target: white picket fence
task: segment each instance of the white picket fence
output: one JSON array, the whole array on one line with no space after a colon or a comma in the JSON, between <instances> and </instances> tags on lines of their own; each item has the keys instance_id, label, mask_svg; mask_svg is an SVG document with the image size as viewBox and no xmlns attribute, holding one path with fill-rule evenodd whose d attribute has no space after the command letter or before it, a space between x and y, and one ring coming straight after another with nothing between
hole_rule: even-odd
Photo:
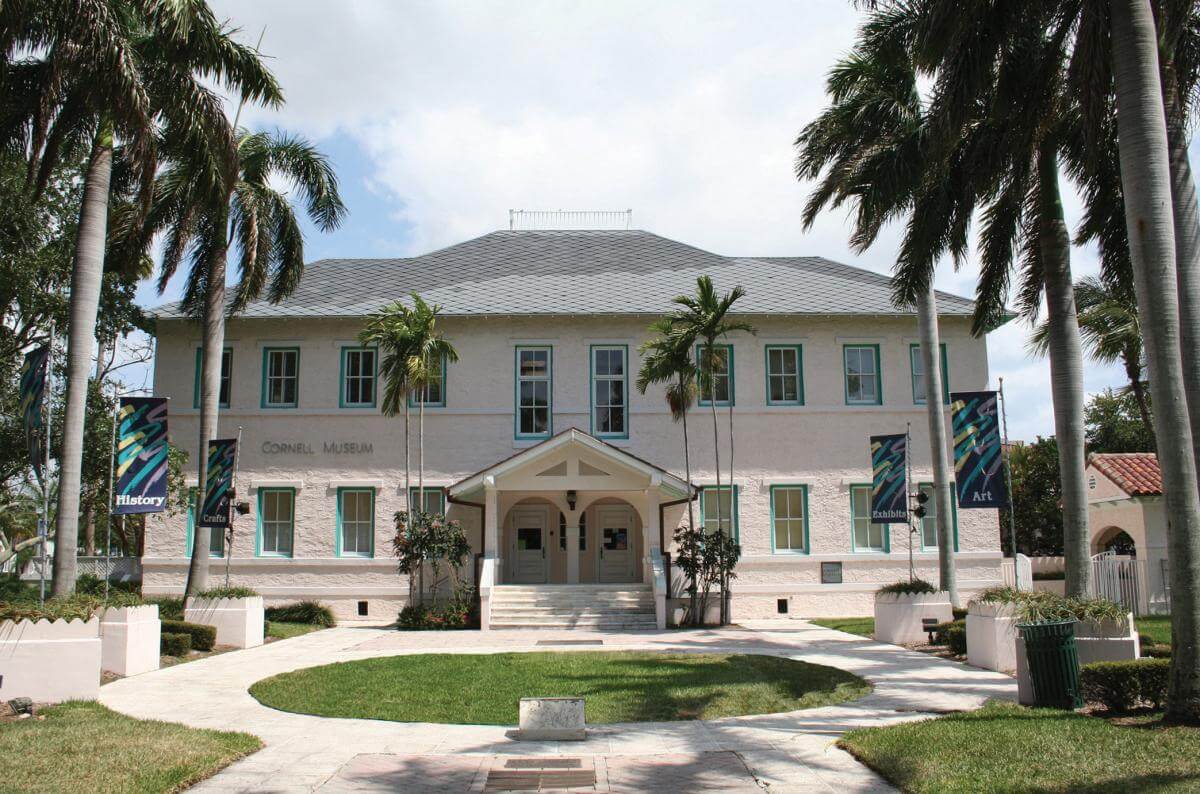
<instances>
[{"instance_id":1,"label":"white picket fence","mask_svg":"<svg viewBox=\"0 0 1200 794\"><path fill-rule=\"evenodd\" d=\"M1146 561L1119 555L1110 551L1095 555L1091 558L1092 578L1090 593L1093 597L1105 598L1122 605L1136 616L1151 614L1150 595L1150 583Z\"/></svg>"},{"instance_id":2,"label":"white picket fence","mask_svg":"<svg viewBox=\"0 0 1200 794\"><path fill-rule=\"evenodd\" d=\"M1012 587L1022 590L1032 590L1032 563L1028 556L1018 553L1015 559L1015 564L1012 558L1004 558L1001 563L1002 580L1005 586Z\"/></svg>"}]
</instances>

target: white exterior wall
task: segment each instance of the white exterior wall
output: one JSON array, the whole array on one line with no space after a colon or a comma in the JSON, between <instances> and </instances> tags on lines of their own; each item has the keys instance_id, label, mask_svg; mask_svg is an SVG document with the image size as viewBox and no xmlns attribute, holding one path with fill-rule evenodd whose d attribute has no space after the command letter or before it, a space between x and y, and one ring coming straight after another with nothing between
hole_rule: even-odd
<instances>
[{"instance_id":1,"label":"white exterior wall","mask_svg":"<svg viewBox=\"0 0 1200 794\"><path fill-rule=\"evenodd\" d=\"M791 615L871 614L873 589L908 575L908 527L893 524L888 555L852 551L849 484L870 482L868 435L903 431L911 421L915 480L932 481L924 408L912 398L909 345L918 341L916 318L757 317L758 334L734 337L736 478L739 489L739 533L744 555L734 587L737 617L774 615L777 598L791 597ZM221 412L219 438L242 434L238 499L250 501L252 513L237 518L231 580L258 589L271 602L311 597L330 603L347 618L358 600L401 602L408 592L390 557L391 516L403 507L404 419L383 417L377 408L338 408L341 347L353 345L362 320L231 320L225 343L234 351L231 407ZM589 432L589 347L594 344L627 344L631 374L639 368L637 350L651 317L446 318L440 323L461 359L447 368L446 407L425 409L425 486L446 486L536 443L514 439L514 347L546 344L553 347L553 433L576 427ZM192 456L187 467L194 472L198 423L193 401L199 327L188 322L160 320L155 377L156 395L171 397L171 438ZM660 389L639 395L630 379L629 439L609 442L680 476L684 475L681 430L668 415ZM967 592L997 582L1000 559L996 510L963 510L958 513L960 582ZM376 487L375 560L335 556L336 488L367 485ZM148 521L144 581L148 592L180 592L186 572L184 514ZM256 557L257 487L275 485L298 488L293 559ZM772 553L769 488L773 484L804 484L809 488L809 554ZM942 320L951 390L985 389L988 381L985 343L970 336L967 317ZM769 344L802 344L805 406L766 406L764 346ZM883 406L846 406L842 346L857 343L880 345ZM289 410L260 408L264 347L299 347L299 406ZM689 415L694 483L714 485L711 413L700 406ZM463 521L477 551L481 550L480 511L474 507L451 505L450 515ZM844 585L820 585L820 561L843 561ZM719 408L723 484L728 480L728 416ZM915 554L922 574L936 580L936 551ZM223 577L224 562L217 560L210 576ZM413 486L417 480L414 411Z\"/></svg>"}]
</instances>

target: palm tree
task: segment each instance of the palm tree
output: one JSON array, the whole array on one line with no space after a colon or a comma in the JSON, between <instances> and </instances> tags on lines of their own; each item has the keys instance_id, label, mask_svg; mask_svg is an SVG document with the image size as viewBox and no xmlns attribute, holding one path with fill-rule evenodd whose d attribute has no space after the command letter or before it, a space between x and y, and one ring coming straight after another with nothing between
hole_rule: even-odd
<instances>
[{"instance_id":1,"label":"palm tree","mask_svg":"<svg viewBox=\"0 0 1200 794\"><path fill-rule=\"evenodd\" d=\"M908 213L923 189L929 144L924 109L908 47L909 15L889 11L873 13L862 27L857 48L832 68L827 87L833 103L797 137L796 175L801 179L821 179L806 204L803 219L808 229L823 209L852 201L857 209L851 243L859 252L871 247L885 221ZM940 589L949 593L952 603L959 604L954 556L950 479L936 303L930 271L906 302L917 309L926 392L926 410L934 475ZM947 211L938 214L945 223Z\"/></svg>"},{"instance_id":2,"label":"palm tree","mask_svg":"<svg viewBox=\"0 0 1200 794\"><path fill-rule=\"evenodd\" d=\"M218 169L205 159L179 152L155 182L155 204L150 213L146 229L167 236L158 285L162 292L186 255L191 265L180 308L203 323L200 436L197 504L203 504L207 467L207 445L216 435L226 312L234 315L263 294L274 304L293 292L304 271L303 237L290 196L274 186L288 182L304 204L307 215L322 232L337 229L345 213L334 172L326 158L304 139L278 132L251 132L240 130L231 167ZM208 545L195 538L185 593L191 597L207 588ZM226 263L231 245L237 248L239 276L231 301L226 300Z\"/></svg>"},{"instance_id":3,"label":"palm tree","mask_svg":"<svg viewBox=\"0 0 1200 794\"><path fill-rule=\"evenodd\" d=\"M672 300L680 308L667 316L671 325L681 336L696 340L700 344L698 368L701 395L707 395L713 422L713 428L718 524L719 531L732 533L735 496L732 462L733 436L732 417L730 421L730 472L728 505L729 519L727 523L722 515L723 502L721 482L718 421L716 408L718 402L716 369L723 357L718 351L717 339L727 339L729 334L740 331L755 333L755 329L748 322L732 319L728 316L732 307L746 292L741 286L736 286L723 296L718 296L710 276L698 276L696 294L678 296ZM724 358L729 392L727 399L732 416L733 390L732 354L727 348ZM727 581L722 581L721 624L727 623L728 596Z\"/></svg>"},{"instance_id":4,"label":"palm tree","mask_svg":"<svg viewBox=\"0 0 1200 794\"><path fill-rule=\"evenodd\" d=\"M394 301L370 316L367 325L358 337L361 344L377 346L381 355L379 368L380 377L384 385L381 407L382 415L393 418L403 412L404 420L405 450L404 455L405 500L407 505L411 498L410 455L410 396L414 390L414 385L410 372L410 364L414 343L412 311L400 301Z\"/></svg>"},{"instance_id":5,"label":"palm tree","mask_svg":"<svg viewBox=\"0 0 1200 794\"><path fill-rule=\"evenodd\" d=\"M8 9L0 18L0 35L6 57L0 79L6 102L0 122L0 147L20 146L29 156L29 186L38 193L65 153L82 144L89 147L70 292L67 379L54 569L54 595L74 592L86 399L107 234L109 196L115 143L123 139L147 189L156 165L155 135L163 130L188 141L195 152L222 149L227 141L217 120L223 118L220 99L203 84L208 80L239 89L256 100L274 100L279 91L254 54L232 41L203 1L163 3L152 0L91 0L77 4L33 1ZM37 52L37 56L13 63L11 52Z\"/></svg>"},{"instance_id":6,"label":"palm tree","mask_svg":"<svg viewBox=\"0 0 1200 794\"><path fill-rule=\"evenodd\" d=\"M639 351L643 358L636 385L642 395L652 384L666 383L665 396L673 421L681 422L683 437L685 477L688 488L688 538L695 538L695 529L690 462L690 450L687 425L687 415L695 399L698 375L693 354L696 341L694 336L677 332L668 316L651 323L649 330L655 336L641 345ZM703 622L697 615L697 587L694 579L688 583L689 601L689 615L693 623ZM685 553L695 553L696 549L687 549Z\"/></svg>"},{"instance_id":7,"label":"palm tree","mask_svg":"<svg viewBox=\"0 0 1200 794\"><path fill-rule=\"evenodd\" d=\"M1075 297L1082 340L1089 356L1106 365L1121 361L1128 381L1127 391L1133 395L1147 433L1153 436L1153 426L1143 373L1142 335L1138 319L1136 298L1129 284L1110 284L1097 277L1087 277L1075 283ZM1031 350L1039 354L1045 354L1048 343L1048 326L1042 323L1034 332L1030 341Z\"/></svg>"},{"instance_id":8,"label":"palm tree","mask_svg":"<svg viewBox=\"0 0 1200 794\"><path fill-rule=\"evenodd\" d=\"M443 367L458 360L457 352L451 343L447 342L436 325L441 306L427 304L417 293L413 292L411 296L413 303L411 314L411 346L408 358L408 374L415 394L419 400L418 441L418 510L424 514L425 499L423 485L424 463L424 415L430 386L442 377Z\"/></svg>"}]
</instances>

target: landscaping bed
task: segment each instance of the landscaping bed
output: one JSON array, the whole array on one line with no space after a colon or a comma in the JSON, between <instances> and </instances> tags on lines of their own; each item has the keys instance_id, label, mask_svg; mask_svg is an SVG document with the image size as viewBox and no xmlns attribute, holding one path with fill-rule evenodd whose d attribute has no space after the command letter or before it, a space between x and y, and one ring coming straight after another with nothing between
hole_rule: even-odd
<instances>
[{"instance_id":1,"label":"landscaping bed","mask_svg":"<svg viewBox=\"0 0 1200 794\"><path fill-rule=\"evenodd\" d=\"M1200 786L1200 728L1162 727L1153 716L1107 720L1059 710L1026 708L1009 703L992 702L979 710L882 728L859 729L846 734L838 744L906 792L1112 791L1196 791Z\"/></svg>"},{"instance_id":2,"label":"landscaping bed","mask_svg":"<svg viewBox=\"0 0 1200 794\"><path fill-rule=\"evenodd\" d=\"M260 740L249 734L189 728L178 724L134 719L114 712L95 702L74 701L38 710L35 716L0 725L0 789L7 791L38 792L86 791L175 792L206 778L262 746Z\"/></svg>"},{"instance_id":3,"label":"landscaping bed","mask_svg":"<svg viewBox=\"0 0 1200 794\"><path fill-rule=\"evenodd\" d=\"M580 696L586 698L586 719L590 723L687 720L790 711L841 703L866 695L872 687L858 676L833 668L767 655L567 652L563 653L429 654L385 657L315 667L275 676L253 684L249 692L264 705L286 711L322 716L439 723L516 724L520 697Z\"/></svg>"}]
</instances>

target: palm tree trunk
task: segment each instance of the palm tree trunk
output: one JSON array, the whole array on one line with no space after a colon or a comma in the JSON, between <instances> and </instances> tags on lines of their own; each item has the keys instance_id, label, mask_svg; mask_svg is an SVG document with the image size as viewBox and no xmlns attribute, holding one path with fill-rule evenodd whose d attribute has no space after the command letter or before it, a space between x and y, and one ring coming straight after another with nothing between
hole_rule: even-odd
<instances>
[{"instance_id":1,"label":"palm tree trunk","mask_svg":"<svg viewBox=\"0 0 1200 794\"><path fill-rule=\"evenodd\" d=\"M1038 156L1040 207L1039 242L1047 307L1048 345L1056 438L1059 452L1059 467L1063 507L1063 534L1067 597L1084 597L1089 591L1091 574L1084 435L1083 360L1070 264L1070 242L1059 193L1057 152L1053 143L1043 144Z\"/></svg>"},{"instance_id":2,"label":"palm tree trunk","mask_svg":"<svg viewBox=\"0 0 1200 794\"><path fill-rule=\"evenodd\" d=\"M690 464L690 450L687 421L688 406L685 402L681 418L683 433L685 465L685 476L689 490L688 497L688 515L689 537L694 537L695 526L694 515L694 504L691 491L692 483ZM697 607L697 589L695 580L693 577L689 584L689 611L694 623ZM681 397L690 403L690 395L685 380L680 378ZM687 553L691 554L695 551L688 548Z\"/></svg>"},{"instance_id":3,"label":"palm tree trunk","mask_svg":"<svg viewBox=\"0 0 1200 794\"><path fill-rule=\"evenodd\" d=\"M1165 720L1200 724L1200 499L1181 359L1174 225L1171 210L1170 160L1158 67L1158 43L1150 0L1115 0L1111 3L1113 67L1116 88L1119 153L1129 244L1140 316L1154 319L1142 325L1166 505L1172 603L1172 655Z\"/></svg>"},{"instance_id":4,"label":"palm tree trunk","mask_svg":"<svg viewBox=\"0 0 1200 794\"><path fill-rule=\"evenodd\" d=\"M85 177L70 290L65 408L60 466L60 482L57 511L52 595L67 596L75 591L84 427L86 419L86 406L105 253L109 189L112 169L113 135L111 127L105 123L95 136Z\"/></svg>"},{"instance_id":5,"label":"palm tree trunk","mask_svg":"<svg viewBox=\"0 0 1200 794\"><path fill-rule=\"evenodd\" d=\"M227 247L223 247L213 257L208 275L203 327L200 403L198 479L196 509L197 520L193 522L192 551L185 590L186 597L193 597L206 590L209 565L209 540L207 536L211 529L200 526L199 518L204 504L209 442L216 437L219 419L219 398L225 327L226 265ZM225 228L221 223L216 228Z\"/></svg>"},{"instance_id":6,"label":"palm tree trunk","mask_svg":"<svg viewBox=\"0 0 1200 794\"><path fill-rule=\"evenodd\" d=\"M961 607L957 583L950 485L950 474L946 422L944 414L942 372L940 364L940 343L935 294L931 276L930 283L917 300L917 309L922 361L925 374L925 395L930 447L934 478L934 501L939 557L939 589L948 593L953 607Z\"/></svg>"},{"instance_id":7,"label":"palm tree trunk","mask_svg":"<svg viewBox=\"0 0 1200 794\"><path fill-rule=\"evenodd\" d=\"M423 429L424 425L425 401L423 393L418 392L422 398L419 407L418 438L418 502L420 513L424 516L426 503L423 484L424 460ZM423 604L425 595L423 581L424 565L422 561L421 572L421 599ZM423 531L427 530L423 521Z\"/></svg>"},{"instance_id":8,"label":"palm tree trunk","mask_svg":"<svg viewBox=\"0 0 1200 794\"><path fill-rule=\"evenodd\" d=\"M711 340L708 344L708 374L709 400L713 425L714 452L715 460L717 511L718 533L723 532L723 522L721 478L721 472L719 452L719 441L718 418L716 407L715 364L714 356L715 350ZM707 595L701 602L701 612L707 612ZM701 614L698 622L703 625L706 615ZM730 506L732 507L732 496L731 494ZM707 573L704 579L709 580Z\"/></svg>"},{"instance_id":9,"label":"palm tree trunk","mask_svg":"<svg viewBox=\"0 0 1200 794\"><path fill-rule=\"evenodd\" d=\"M1122 357L1126 373L1130 386L1130 391L1134 398L1138 408L1141 421L1148 436L1154 438L1154 428L1144 383L1143 384L1141 363L1131 355Z\"/></svg>"}]
</instances>

